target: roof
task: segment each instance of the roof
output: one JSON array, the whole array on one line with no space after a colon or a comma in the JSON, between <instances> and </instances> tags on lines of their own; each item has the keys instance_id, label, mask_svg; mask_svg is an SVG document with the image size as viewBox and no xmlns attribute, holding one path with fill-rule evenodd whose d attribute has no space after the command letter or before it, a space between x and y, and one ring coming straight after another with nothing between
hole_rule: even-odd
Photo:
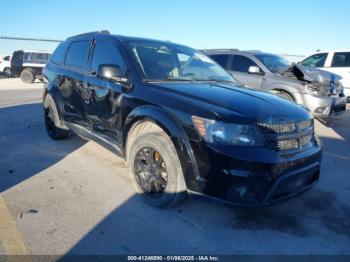
<instances>
[{"instance_id":1,"label":"roof","mask_svg":"<svg viewBox=\"0 0 350 262\"><path fill-rule=\"evenodd\" d=\"M263 52L259 50L248 50L230 49L207 49L205 50L201 50L205 53L209 55L220 54L238 54L255 55L262 54L273 55L273 54L265 52Z\"/></svg>"},{"instance_id":2,"label":"roof","mask_svg":"<svg viewBox=\"0 0 350 262\"><path fill-rule=\"evenodd\" d=\"M350 52L350 49L335 49L331 50L318 50L315 52L313 53L317 54L315 53L320 53L335 52Z\"/></svg>"},{"instance_id":3,"label":"roof","mask_svg":"<svg viewBox=\"0 0 350 262\"><path fill-rule=\"evenodd\" d=\"M112 34L108 31L107 30L103 30L101 31L97 31L85 33L73 36L67 38L67 40L72 40L76 38L94 36L98 35L109 36L116 39L121 41L138 42L147 41L145 42L164 43L170 44L168 43L174 44L185 47L185 45L177 44L167 40L160 40L148 38L144 38L131 36L126 36L122 35Z\"/></svg>"}]
</instances>

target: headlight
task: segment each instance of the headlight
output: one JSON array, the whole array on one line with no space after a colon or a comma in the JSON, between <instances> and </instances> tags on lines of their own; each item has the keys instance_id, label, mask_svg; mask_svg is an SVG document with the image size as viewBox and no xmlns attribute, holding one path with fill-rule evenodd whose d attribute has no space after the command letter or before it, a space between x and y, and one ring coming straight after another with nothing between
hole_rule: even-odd
<instances>
[{"instance_id":1,"label":"headlight","mask_svg":"<svg viewBox=\"0 0 350 262\"><path fill-rule=\"evenodd\" d=\"M321 95L328 95L328 89L325 93L324 91L321 87L315 84L308 84L306 85L305 86L305 87L310 94Z\"/></svg>"},{"instance_id":2,"label":"headlight","mask_svg":"<svg viewBox=\"0 0 350 262\"><path fill-rule=\"evenodd\" d=\"M241 146L263 146L263 141L259 131L256 126L250 125L245 125L235 124L220 122L213 120L206 119L194 116L192 116L192 121L196 129L199 134L206 142L216 144L236 145Z\"/></svg>"}]
</instances>

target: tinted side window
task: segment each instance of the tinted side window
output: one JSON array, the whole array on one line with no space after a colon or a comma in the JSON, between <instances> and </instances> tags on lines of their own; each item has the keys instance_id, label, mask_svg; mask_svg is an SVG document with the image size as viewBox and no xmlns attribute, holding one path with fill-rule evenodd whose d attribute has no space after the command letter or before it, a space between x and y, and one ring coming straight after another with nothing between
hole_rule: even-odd
<instances>
[{"instance_id":1,"label":"tinted side window","mask_svg":"<svg viewBox=\"0 0 350 262\"><path fill-rule=\"evenodd\" d=\"M58 64L63 64L64 62L65 57L66 53L67 43L65 42L63 43L61 43L55 50L50 60L52 62Z\"/></svg>"},{"instance_id":2,"label":"tinted side window","mask_svg":"<svg viewBox=\"0 0 350 262\"><path fill-rule=\"evenodd\" d=\"M85 68L87 64L89 48L89 41L87 40L85 41L80 41L72 42L68 49L67 56L66 54L65 64L80 68Z\"/></svg>"},{"instance_id":3,"label":"tinted side window","mask_svg":"<svg viewBox=\"0 0 350 262\"><path fill-rule=\"evenodd\" d=\"M94 51L91 64L91 70L93 71L97 71L99 65L103 64L114 65L118 65L122 68L122 72L124 72L125 64L121 55L117 47L118 46L116 46L109 42L101 41L97 41L95 45Z\"/></svg>"},{"instance_id":4,"label":"tinted side window","mask_svg":"<svg viewBox=\"0 0 350 262\"><path fill-rule=\"evenodd\" d=\"M302 65L303 65L315 68L316 67L324 67L324 65L328 55L328 53L319 53L321 54L316 54L311 56L307 58L303 61L302 60Z\"/></svg>"},{"instance_id":5,"label":"tinted side window","mask_svg":"<svg viewBox=\"0 0 350 262\"><path fill-rule=\"evenodd\" d=\"M7 56L3 58L3 61L10 61L10 56Z\"/></svg>"},{"instance_id":6,"label":"tinted side window","mask_svg":"<svg viewBox=\"0 0 350 262\"><path fill-rule=\"evenodd\" d=\"M334 53L333 59L331 67L350 67L350 52L338 52Z\"/></svg>"},{"instance_id":7,"label":"tinted side window","mask_svg":"<svg viewBox=\"0 0 350 262\"><path fill-rule=\"evenodd\" d=\"M27 58L27 62L34 63L45 63L43 64L47 63L49 55L48 53L37 53L31 52L33 53L29 53Z\"/></svg>"},{"instance_id":8,"label":"tinted side window","mask_svg":"<svg viewBox=\"0 0 350 262\"><path fill-rule=\"evenodd\" d=\"M230 55L221 54L217 54L219 55L211 55L210 57L217 63L221 66L226 69L229 56Z\"/></svg>"},{"instance_id":9,"label":"tinted side window","mask_svg":"<svg viewBox=\"0 0 350 262\"><path fill-rule=\"evenodd\" d=\"M234 54L232 63L231 68L232 71L243 72L248 73L248 70L250 66L257 66L257 64L251 60L251 59L244 56L239 55L235 55Z\"/></svg>"}]
</instances>

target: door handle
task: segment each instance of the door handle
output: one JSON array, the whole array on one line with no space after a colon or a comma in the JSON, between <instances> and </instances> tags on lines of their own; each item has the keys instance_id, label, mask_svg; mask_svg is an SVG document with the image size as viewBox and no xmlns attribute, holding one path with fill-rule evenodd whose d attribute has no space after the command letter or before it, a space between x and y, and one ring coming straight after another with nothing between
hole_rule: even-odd
<instances>
[{"instance_id":1,"label":"door handle","mask_svg":"<svg viewBox=\"0 0 350 262\"><path fill-rule=\"evenodd\" d=\"M97 74L97 72L95 71L91 71L87 73L87 76L96 76Z\"/></svg>"}]
</instances>

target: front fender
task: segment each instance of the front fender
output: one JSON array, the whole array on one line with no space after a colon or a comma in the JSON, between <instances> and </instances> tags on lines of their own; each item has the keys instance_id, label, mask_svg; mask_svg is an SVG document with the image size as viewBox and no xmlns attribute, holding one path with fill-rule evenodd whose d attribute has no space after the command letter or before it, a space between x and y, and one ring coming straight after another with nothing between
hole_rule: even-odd
<instances>
[{"instance_id":1,"label":"front fender","mask_svg":"<svg viewBox=\"0 0 350 262\"><path fill-rule=\"evenodd\" d=\"M155 123L165 131L171 139L177 151L178 156L180 160L185 178L187 188L193 190L198 187L201 182L203 182L201 177L200 177L197 165L192 148L191 147L187 136L182 126L171 114L167 112L163 109L159 107L151 105L147 105L138 107L129 113L126 119L124 127L123 134L124 139L123 144L124 151L125 151L128 134L132 127L136 124L145 121L149 121Z\"/></svg>"}]
</instances>

